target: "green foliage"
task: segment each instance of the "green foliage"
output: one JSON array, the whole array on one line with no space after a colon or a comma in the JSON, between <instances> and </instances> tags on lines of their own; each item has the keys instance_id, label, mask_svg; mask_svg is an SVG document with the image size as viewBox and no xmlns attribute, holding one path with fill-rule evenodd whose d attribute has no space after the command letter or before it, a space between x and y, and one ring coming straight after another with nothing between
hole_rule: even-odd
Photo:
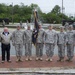
<instances>
[{"instance_id":1,"label":"green foliage","mask_svg":"<svg viewBox=\"0 0 75 75\"><path fill-rule=\"evenodd\" d=\"M0 18L9 18L11 22L13 17L13 21L16 22L21 22L19 21L26 22L27 20L31 20L31 18L32 12L34 8L37 8L39 17L42 22L47 23L61 23L62 19L70 19L70 17L66 16L66 15L61 13L60 10L61 12L60 7L61 6L56 5L52 10L51 12L47 13L47 14L42 12L40 8L37 4L31 4L30 6L26 5L24 5L24 3L19 4L21 5L14 5L14 7L11 3L11 5L7 5L2 3L1 5L0 3ZM74 17L74 19L75 19L75 18Z\"/></svg>"},{"instance_id":2,"label":"green foliage","mask_svg":"<svg viewBox=\"0 0 75 75\"><path fill-rule=\"evenodd\" d=\"M61 10L60 6L56 5L52 10L52 11L46 14L42 14L42 16L46 23L61 23L63 19L67 19L66 20L70 19L67 15L63 14L62 15L60 8Z\"/></svg>"},{"instance_id":3,"label":"green foliage","mask_svg":"<svg viewBox=\"0 0 75 75\"><path fill-rule=\"evenodd\" d=\"M60 6L56 5L52 10L51 13L53 13L57 15L58 14L62 12L60 12L61 10Z\"/></svg>"}]
</instances>

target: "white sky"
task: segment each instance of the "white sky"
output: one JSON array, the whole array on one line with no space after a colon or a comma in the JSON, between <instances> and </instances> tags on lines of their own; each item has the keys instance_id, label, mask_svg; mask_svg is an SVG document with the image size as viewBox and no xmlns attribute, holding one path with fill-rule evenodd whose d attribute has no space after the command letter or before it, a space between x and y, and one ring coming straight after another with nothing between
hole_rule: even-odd
<instances>
[{"instance_id":1,"label":"white sky","mask_svg":"<svg viewBox=\"0 0 75 75\"><path fill-rule=\"evenodd\" d=\"M62 7L62 0L0 0L0 3L11 4L13 1L14 6L16 4L24 3L26 5L30 5L31 3L38 4L39 8L40 7L42 11L46 13L50 12L55 5L60 5L58 6ZM75 0L63 0L64 5L63 3L65 9L64 12L65 13L68 15L72 14L73 15L75 16Z\"/></svg>"}]
</instances>

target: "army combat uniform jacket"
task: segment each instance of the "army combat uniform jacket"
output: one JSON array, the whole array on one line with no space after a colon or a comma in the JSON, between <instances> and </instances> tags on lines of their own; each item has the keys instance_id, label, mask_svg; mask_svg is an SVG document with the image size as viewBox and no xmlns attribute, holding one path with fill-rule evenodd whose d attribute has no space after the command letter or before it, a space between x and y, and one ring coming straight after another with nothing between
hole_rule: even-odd
<instances>
[{"instance_id":1,"label":"army combat uniform jacket","mask_svg":"<svg viewBox=\"0 0 75 75\"><path fill-rule=\"evenodd\" d=\"M23 35L23 39L25 48L25 56L31 56L32 52L31 53L32 47L32 30L25 30Z\"/></svg>"},{"instance_id":2,"label":"army combat uniform jacket","mask_svg":"<svg viewBox=\"0 0 75 75\"><path fill-rule=\"evenodd\" d=\"M67 55L69 59L72 59L74 55L74 47L75 37L75 33L72 29L71 31L68 31L67 34Z\"/></svg>"},{"instance_id":3,"label":"army combat uniform jacket","mask_svg":"<svg viewBox=\"0 0 75 75\"><path fill-rule=\"evenodd\" d=\"M45 33L45 40L44 38L45 42L46 54L48 57L52 57L54 53L54 48L57 40L56 37L56 32L53 30L47 30Z\"/></svg>"},{"instance_id":4,"label":"army combat uniform jacket","mask_svg":"<svg viewBox=\"0 0 75 75\"><path fill-rule=\"evenodd\" d=\"M58 51L58 55L60 58L64 58L65 54L65 50L66 40L66 33L64 32L59 32L57 35L57 39Z\"/></svg>"},{"instance_id":5,"label":"army combat uniform jacket","mask_svg":"<svg viewBox=\"0 0 75 75\"><path fill-rule=\"evenodd\" d=\"M39 29L39 32L37 38L36 51L36 55L37 57L41 57L43 54L43 49L44 37L44 31L45 33L44 29L40 28L42 29Z\"/></svg>"},{"instance_id":6,"label":"army combat uniform jacket","mask_svg":"<svg viewBox=\"0 0 75 75\"><path fill-rule=\"evenodd\" d=\"M17 30L13 32L12 37L12 44L15 46L16 54L17 57L21 57L22 55L23 43L23 32L21 30Z\"/></svg>"}]
</instances>

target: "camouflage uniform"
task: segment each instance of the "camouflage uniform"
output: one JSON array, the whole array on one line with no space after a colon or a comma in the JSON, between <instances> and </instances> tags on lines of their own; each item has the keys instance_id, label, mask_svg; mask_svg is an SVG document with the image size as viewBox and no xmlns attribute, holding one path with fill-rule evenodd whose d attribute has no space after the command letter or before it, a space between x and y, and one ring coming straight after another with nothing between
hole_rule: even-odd
<instances>
[{"instance_id":1,"label":"camouflage uniform","mask_svg":"<svg viewBox=\"0 0 75 75\"><path fill-rule=\"evenodd\" d=\"M5 25L5 21L3 19L3 23L2 24L4 28Z\"/></svg>"},{"instance_id":2,"label":"camouflage uniform","mask_svg":"<svg viewBox=\"0 0 75 75\"><path fill-rule=\"evenodd\" d=\"M68 31L69 23L66 22L65 25L65 30Z\"/></svg>"},{"instance_id":3,"label":"camouflage uniform","mask_svg":"<svg viewBox=\"0 0 75 75\"><path fill-rule=\"evenodd\" d=\"M17 57L21 57L22 56L23 44L23 32L21 30L17 30L13 32L12 37L12 44L15 46L16 54Z\"/></svg>"},{"instance_id":4,"label":"camouflage uniform","mask_svg":"<svg viewBox=\"0 0 75 75\"><path fill-rule=\"evenodd\" d=\"M56 32L53 30L49 30L45 32L45 40L44 38L45 42L46 52L47 57L52 57L54 53L54 49L56 42Z\"/></svg>"},{"instance_id":5,"label":"camouflage uniform","mask_svg":"<svg viewBox=\"0 0 75 75\"><path fill-rule=\"evenodd\" d=\"M43 49L44 37L44 29L40 28L42 29L39 29L39 31L37 39L36 50L36 55L37 57L41 57L43 54Z\"/></svg>"},{"instance_id":6,"label":"camouflage uniform","mask_svg":"<svg viewBox=\"0 0 75 75\"><path fill-rule=\"evenodd\" d=\"M75 34L73 30L69 31L67 33L67 57L70 59L72 59L74 55L74 44Z\"/></svg>"},{"instance_id":7,"label":"camouflage uniform","mask_svg":"<svg viewBox=\"0 0 75 75\"><path fill-rule=\"evenodd\" d=\"M1 32L0 34L0 43L1 41Z\"/></svg>"},{"instance_id":8,"label":"camouflage uniform","mask_svg":"<svg viewBox=\"0 0 75 75\"><path fill-rule=\"evenodd\" d=\"M26 30L25 32L24 30L24 34L23 37L24 35L24 40L25 52L25 56L31 56L32 44L32 30Z\"/></svg>"},{"instance_id":9,"label":"camouflage uniform","mask_svg":"<svg viewBox=\"0 0 75 75\"><path fill-rule=\"evenodd\" d=\"M64 32L59 32L57 35L57 39L58 51L58 55L60 59L64 58L65 54L65 50L66 40L66 33Z\"/></svg>"}]
</instances>

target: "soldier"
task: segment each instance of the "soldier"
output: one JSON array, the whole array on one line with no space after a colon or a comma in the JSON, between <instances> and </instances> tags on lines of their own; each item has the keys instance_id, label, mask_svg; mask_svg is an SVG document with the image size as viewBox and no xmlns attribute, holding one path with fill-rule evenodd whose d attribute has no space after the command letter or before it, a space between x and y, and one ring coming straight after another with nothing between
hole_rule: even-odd
<instances>
[{"instance_id":1,"label":"soldier","mask_svg":"<svg viewBox=\"0 0 75 75\"><path fill-rule=\"evenodd\" d=\"M20 25L22 28L22 21L20 21Z\"/></svg>"},{"instance_id":2,"label":"soldier","mask_svg":"<svg viewBox=\"0 0 75 75\"><path fill-rule=\"evenodd\" d=\"M49 24L48 29L45 33L45 41L46 53L47 57L46 61L52 61L52 57L54 53L54 49L56 42L56 33L53 29L53 27L54 26L50 25Z\"/></svg>"},{"instance_id":3,"label":"soldier","mask_svg":"<svg viewBox=\"0 0 75 75\"><path fill-rule=\"evenodd\" d=\"M74 56L74 44L75 32L73 31L73 27L74 26L70 25L67 33L67 55L68 59L65 61L72 61L72 59Z\"/></svg>"},{"instance_id":4,"label":"soldier","mask_svg":"<svg viewBox=\"0 0 75 75\"><path fill-rule=\"evenodd\" d=\"M57 61L64 61L65 54L65 50L66 40L66 33L64 31L64 27L62 25L60 28L60 31L57 35L57 39L58 51L59 60Z\"/></svg>"},{"instance_id":5,"label":"soldier","mask_svg":"<svg viewBox=\"0 0 75 75\"><path fill-rule=\"evenodd\" d=\"M0 43L1 41L1 32L0 34Z\"/></svg>"},{"instance_id":6,"label":"soldier","mask_svg":"<svg viewBox=\"0 0 75 75\"><path fill-rule=\"evenodd\" d=\"M3 19L2 24L4 28L5 25L5 21Z\"/></svg>"},{"instance_id":7,"label":"soldier","mask_svg":"<svg viewBox=\"0 0 75 75\"><path fill-rule=\"evenodd\" d=\"M65 30L68 31L69 23L67 21L65 24Z\"/></svg>"},{"instance_id":8,"label":"soldier","mask_svg":"<svg viewBox=\"0 0 75 75\"><path fill-rule=\"evenodd\" d=\"M13 46L15 46L16 53L17 59L16 61L19 62L17 61L22 61L21 56L22 56L23 44L23 31L22 33L21 28L19 24L17 27L17 30L13 32L12 37L12 42Z\"/></svg>"},{"instance_id":9,"label":"soldier","mask_svg":"<svg viewBox=\"0 0 75 75\"><path fill-rule=\"evenodd\" d=\"M43 49L44 37L44 30L41 26L40 24L39 26L39 30L37 38L36 49L36 54L37 58L36 56L36 61L39 60L41 60L42 61Z\"/></svg>"},{"instance_id":10,"label":"soldier","mask_svg":"<svg viewBox=\"0 0 75 75\"><path fill-rule=\"evenodd\" d=\"M24 36L24 40L25 52L26 60L32 60L31 56L32 44L32 30L30 29L30 25L29 27L28 25L27 30L24 31L24 35L22 36Z\"/></svg>"}]
</instances>

